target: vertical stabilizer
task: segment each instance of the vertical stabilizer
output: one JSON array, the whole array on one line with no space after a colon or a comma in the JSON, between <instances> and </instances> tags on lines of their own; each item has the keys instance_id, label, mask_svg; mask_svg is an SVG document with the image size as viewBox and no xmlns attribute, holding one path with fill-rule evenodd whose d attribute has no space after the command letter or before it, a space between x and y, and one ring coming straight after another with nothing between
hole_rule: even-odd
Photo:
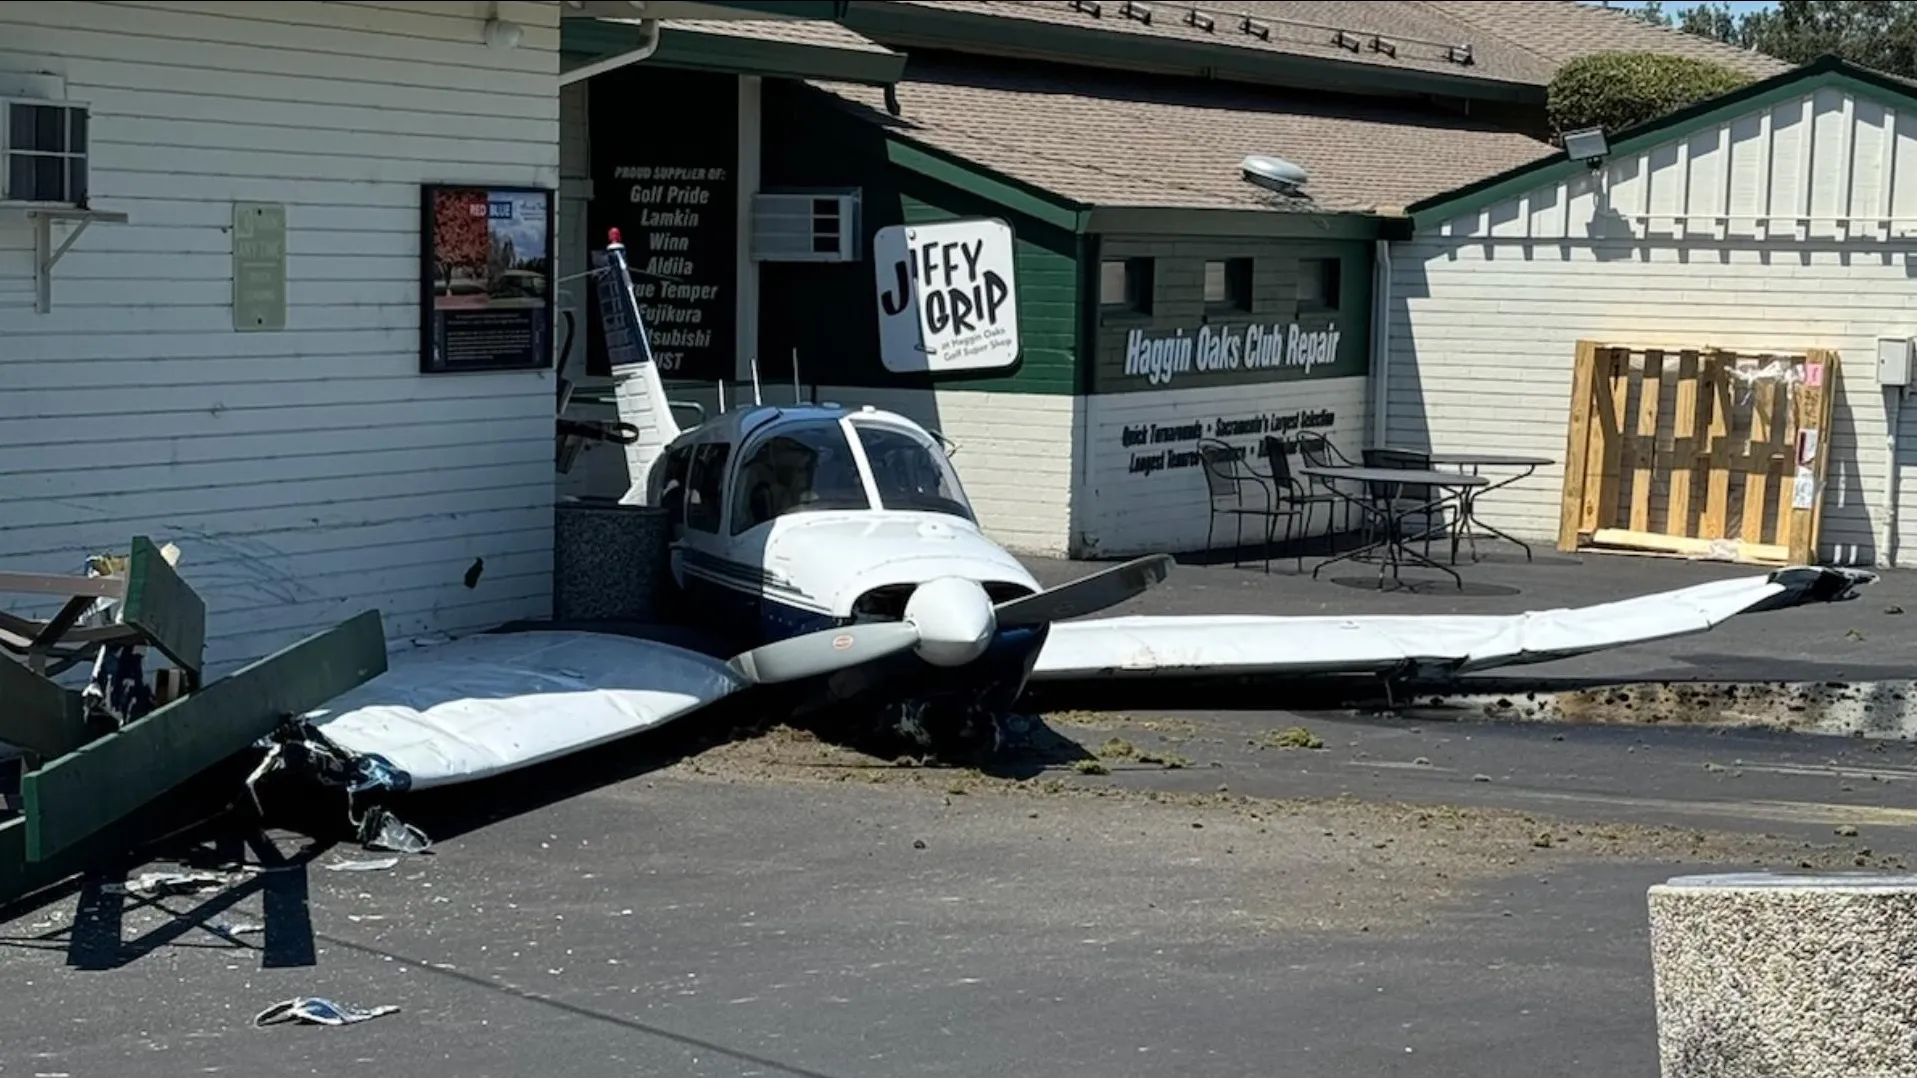
<instances>
[{"instance_id":1,"label":"vertical stabilizer","mask_svg":"<svg viewBox=\"0 0 1917 1078\"><path fill-rule=\"evenodd\" d=\"M652 467L667 445L681 433L673 417L631 284L630 272L619 230L611 229L606 250L594 257L600 309L619 419L636 427L639 437L625 447L630 487L621 500L625 505L645 502Z\"/></svg>"}]
</instances>

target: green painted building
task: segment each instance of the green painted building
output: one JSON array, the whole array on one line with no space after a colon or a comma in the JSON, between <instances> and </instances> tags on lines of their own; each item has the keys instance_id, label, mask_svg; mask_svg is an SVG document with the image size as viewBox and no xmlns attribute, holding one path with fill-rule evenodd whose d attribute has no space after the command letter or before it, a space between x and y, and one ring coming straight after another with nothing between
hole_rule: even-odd
<instances>
[{"instance_id":1,"label":"green painted building","mask_svg":"<svg viewBox=\"0 0 1917 1078\"><path fill-rule=\"evenodd\" d=\"M1369 443L1378 249L1407 228L1401 207L1543 156L1543 88L1556 61L1487 30L1482 3L1367 4L1339 31L1279 19L1132 3L852 3L830 19L668 22L651 56L580 80L581 139L564 154L591 188L579 234L598 246L618 226L635 252L636 282L676 393L711 408L759 386L767 400L793 393L897 409L943 432L986 527L1015 550L1093 556L1203 546L1211 507L1195 449L1211 438L1239 447L1262 471L1267 438L1314 430L1354 458ZM1003 220L1012 230L1020 352L1010 369L897 374L882 363L876 236L887 227L983 218ZM1302 169L1289 184L1255 183L1244 166L1259 155ZM618 25L575 50L578 70L619 53ZM1623 26L1601 12L1585 29Z\"/></svg>"}]
</instances>

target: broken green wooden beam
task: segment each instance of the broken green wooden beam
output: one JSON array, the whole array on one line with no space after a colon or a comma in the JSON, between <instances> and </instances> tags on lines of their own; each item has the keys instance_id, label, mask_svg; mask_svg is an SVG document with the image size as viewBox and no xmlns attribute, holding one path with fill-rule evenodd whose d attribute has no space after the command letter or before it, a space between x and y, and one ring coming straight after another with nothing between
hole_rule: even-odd
<instances>
[{"instance_id":1,"label":"broken green wooden beam","mask_svg":"<svg viewBox=\"0 0 1917 1078\"><path fill-rule=\"evenodd\" d=\"M266 736L287 719L307 712L386 671L385 639L379 611L370 610L210 684L28 774L21 784L26 816L26 857L35 862L49 859Z\"/></svg>"},{"instance_id":2,"label":"broken green wooden beam","mask_svg":"<svg viewBox=\"0 0 1917 1078\"><path fill-rule=\"evenodd\" d=\"M86 741L84 710L79 695L30 670L22 663L0 656L0 739L44 758L60 757L78 748Z\"/></svg>"},{"instance_id":3,"label":"broken green wooden beam","mask_svg":"<svg viewBox=\"0 0 1917 1078\"><path fill-rule=\"evenodd\" d=\"M141 631L170 661L187 672L191 682L197 683L202 665L204 646L205 608L203 600L177 574L158 548L144 535L132 539L126 589L120 621Z\"/></svg>"}]
</instances>

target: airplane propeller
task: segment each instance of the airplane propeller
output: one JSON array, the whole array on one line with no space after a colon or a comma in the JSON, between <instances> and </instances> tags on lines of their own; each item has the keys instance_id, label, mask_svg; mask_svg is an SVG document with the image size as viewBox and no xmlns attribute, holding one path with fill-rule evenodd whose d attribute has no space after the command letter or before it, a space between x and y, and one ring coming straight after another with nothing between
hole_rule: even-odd
<instances>
[{"instance_id":1,"label":"airplane propeller","mask_svg":"<svg viewBox=\"0 0 1917 1078\"><path fill-rule=\"evenodd\" d=\"M979 658L1000 628L1030 627L1091 613L1126 601L1167 578L1174 560L1169 555L1148 555L1071 582L993 606L979 582L959 577L941 577L919 585L908 600L902 621L847 625L774 642L735 656L728 665L748 682L767 685L820 675L913 649L934 666L959 666Z\"/></svg>"}]
</instances>

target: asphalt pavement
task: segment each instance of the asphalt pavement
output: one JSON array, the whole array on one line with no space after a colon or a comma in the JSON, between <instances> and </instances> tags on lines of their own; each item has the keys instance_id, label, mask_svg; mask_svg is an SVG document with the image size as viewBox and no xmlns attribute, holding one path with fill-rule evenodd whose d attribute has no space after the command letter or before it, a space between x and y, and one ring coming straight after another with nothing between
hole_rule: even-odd
<instances>
[{"instance_id":1,"label":"asphalt pavement","mask_svg":"<svg viewBox=\"0 0 1917 1078\"><path fill-rule=\"evenodd\" d=\"M432 851L371 872L327 867L376 855L275 834L283 868L237 875L227 888L148 902L87 887L0 922L0 1075L295 1074L648 1075L950 1076L1037 1069L1056 1075L1508 1076L1657 1074L1644 889L1669 876L1718 868L1898 869L1917 852L1917 748L1878 741L1705 729L1522 725L1208 705L1197 697L1171 711L1053 711L1006 759L977 770L881 759L800 731L665 730L574 760L399 807L438 841ZM1704 636L1609 658L1596 669L1777 670L1787 661L1824 676L1910 676L1893 607L1914 588L1897 576L1858 604L1757 616ZM1181 566L1150 610L1512 609L1563 604L1547 567L1497 567L1514 594L1379 596L1339 583ZM401 1010L356 1026L251 1028L256 1011L298 994ZM1608 596L1750 569L1607 558ZM1060 580L1088 567L1045 564L1043 574Z\"/></svg>"}]
</instances>

